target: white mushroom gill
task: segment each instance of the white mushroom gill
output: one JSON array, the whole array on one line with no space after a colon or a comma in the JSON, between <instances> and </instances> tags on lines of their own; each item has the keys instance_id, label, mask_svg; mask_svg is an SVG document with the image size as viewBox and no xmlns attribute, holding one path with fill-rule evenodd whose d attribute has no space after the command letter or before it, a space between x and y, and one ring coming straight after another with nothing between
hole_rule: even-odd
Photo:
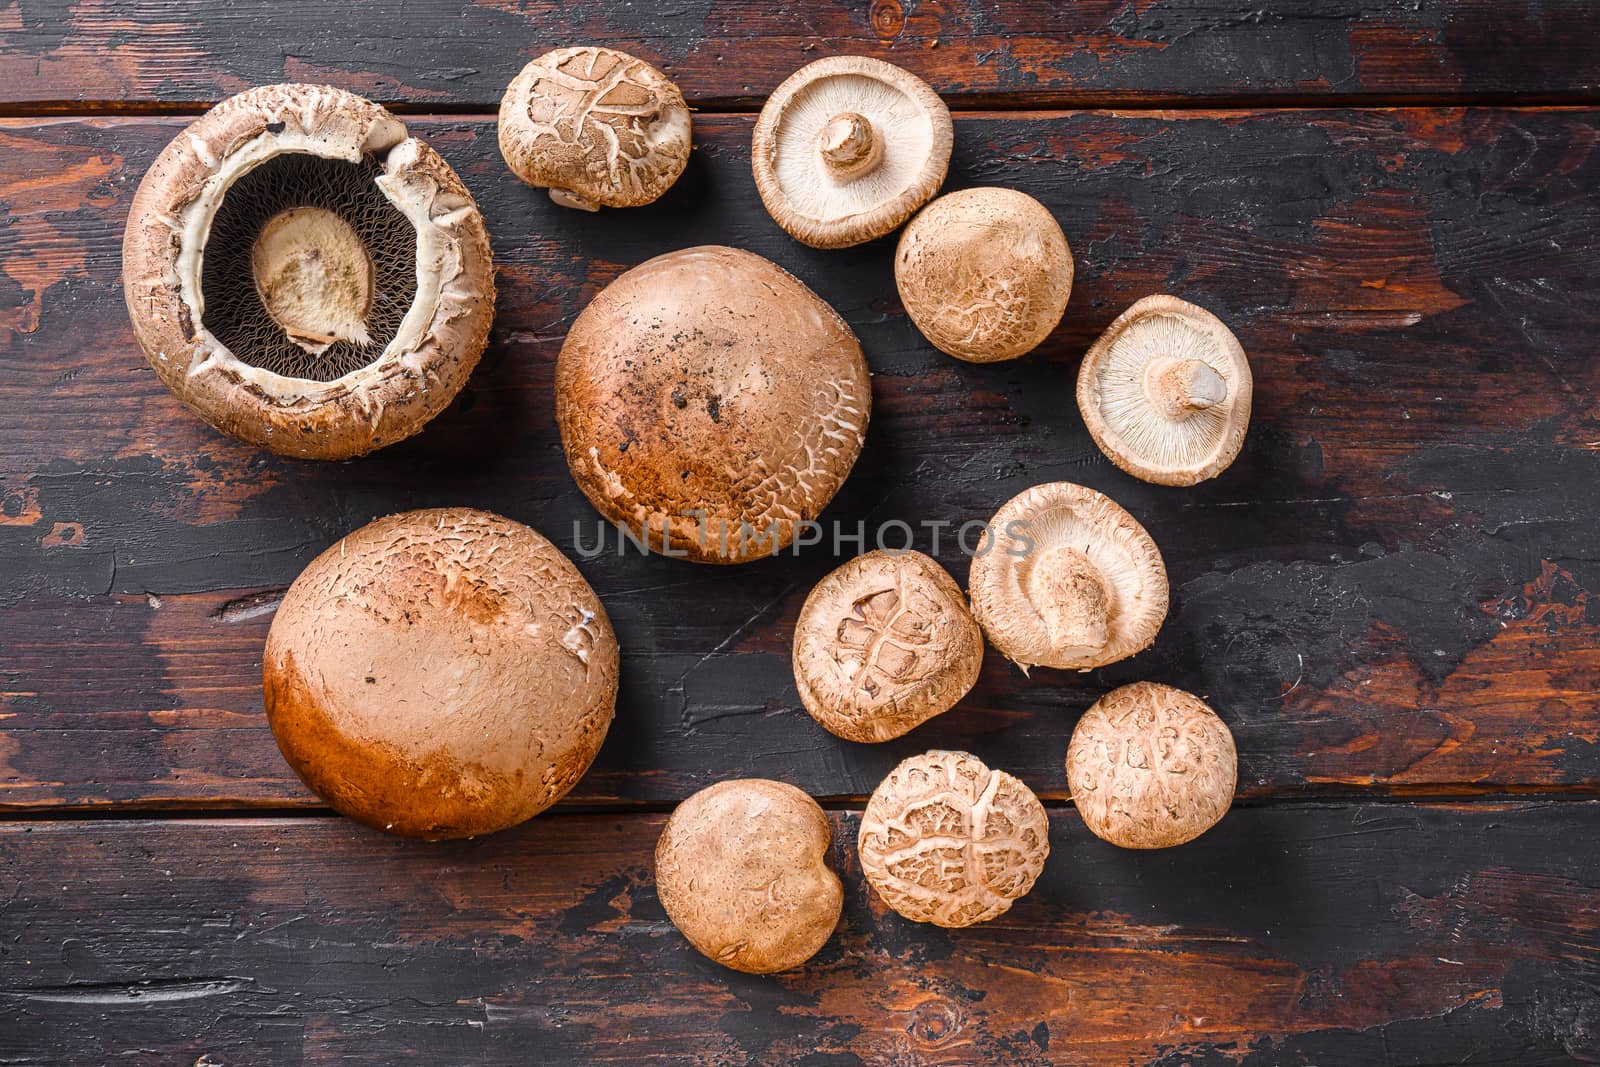
<instances>
[{"instance_id":1,"label":"white mushroom gill","mask_svg":"<svg viewBox=\"0 0 1600 1067\"><path fill-rule=\"evenodd\" d=\"M818 219L831 219L864 213L892 201L916 183L934 143L932 122L921 104L896 87L878 79L854 74L842 74L821 79L797 91L776 131L774 170L793 210ZM838 141L841 133L847 142L852 138L861 147L860 124L869 127L868 156L878 155L876 164L839 167L828 159L822 143ZM842 121L852 128L846 130L835 124Z\"/></svg>"},{"instance_id":2,"label":"white mushroom gill","mask_svg":"<svg viewBox=\"0 0 1600 1067\"><path fill-rule=\"evenodd\" d=\"M1137 455L1164 457L1176 466L1205 463L1227 431L1233 367L1210 336L1174 314L1153 314L1130 324L1111 345L1100 373L1100 409L1107 426Z\"/></svg>"}]
</instances>

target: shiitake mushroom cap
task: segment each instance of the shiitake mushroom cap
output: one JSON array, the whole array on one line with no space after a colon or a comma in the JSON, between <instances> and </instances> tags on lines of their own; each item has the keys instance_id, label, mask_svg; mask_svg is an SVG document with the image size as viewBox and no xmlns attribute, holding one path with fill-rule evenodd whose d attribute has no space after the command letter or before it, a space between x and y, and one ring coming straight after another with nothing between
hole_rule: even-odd
<instances>
[{"instance_id":1,"label":"shiitake mushroom cap","mask_svg":"<svg viewBox=\"0 0 1600 1067\"><path fill-rule=\"evenodd\" d=\"M1088 828L1102 839L1128 849L1152 849L1176 846L1194 839L1216 824L1227 812L1235 792L1237 776L1236 748L1229 728L1206 703L1188 692L1158 683L1138 682L1108 692L1085 712L1073 732L1066 759L1066 770L1073 801Z\"/></svg>"},{"instance_id":2,"label":"shiitake mushroom cap","mask_svg":"<svg viewBox=\"0 0 1600 1067\"><path fill-rule=\"evenodd\" d=\"M839 921L843 903L843 885L827 864L832 828L827 816L811 797L787 783L760 779L724 781L695 793L674 810L659 839L655 854L657 892L669 918L699 952L722 965L749 973L769 973L801 966L825 944Z\"/></svg>"}]
</instances>

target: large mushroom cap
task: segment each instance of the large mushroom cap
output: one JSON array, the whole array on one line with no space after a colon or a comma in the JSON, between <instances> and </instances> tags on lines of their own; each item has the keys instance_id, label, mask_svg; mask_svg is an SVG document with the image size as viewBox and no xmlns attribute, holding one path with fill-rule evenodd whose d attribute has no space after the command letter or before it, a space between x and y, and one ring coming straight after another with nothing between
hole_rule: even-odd
<instances>
[{"instance_id":1,"label":"large mushroom cap","mask_svg":"<svg viewBox=\"0 0 1600 1067\"><path fill-rule=\"evenodd\" d=\"M1059 322L1070 295L1074 271L1071 250L1057 221L1039 201L1016 190L989 187L961 190L936 199L913 218L901 235L895 259L895 278L903 305L920 331L941 351L969 362L992 362L1019 357L1041 344Z\"/></svg>"},{"instance_id":2,"label":"large mushroom cap","mask_svg":"<svg viewBox=\"0 0 1600 1067\"><path fill-rule=\"evenodd\" d=\"M356 95L331 87L291 84L255 88L218 104L169 144L146 174L134 199L123 245L124 291L136 337L153 368L171 391L212 426L241 440L287 456L335 460L361 455L414 434L449 403L469 377L487 341L495 298L488 236L475 203L450 166L385 109Z\"/></svg>"},{"instance_id":3,"label":"large mushroom cap","mask_svg":"<svg viewBox=\"0 0 1600 1067\"><path fill-rule=\"evenodd\" d=\"M346 536L311 563L289 589L271 626L263 664L268 720L285 758L304 782L337 810L370 826L428 839L474 836L508 827L541 812L566 793L590 765L611 722L618 682L618 648L605 610L578 571L550 542L521 524L471 508L412 511L378 520Z\"/></svg>"},{"instance_id":4,"label":"large mushroom cap","mask_svg":"<svg viewBox=\"0 0 1600 1067\"><path fill-rule=\"evenodd\" d=\"M1170 295L1155 295L1139 300L1116 319L1086 353L1080 368L1076 394L1084 421L1101 450L1122 470L1154 484L1185 486L1216 476L1233 462L1241 450L1250 419L1253 385L1250 365L1236 336L1211 312Z\"/></svg>"},{"instance_id":5,"label":"large mushroom cap","mask_svg":"<svg viewBox=\"0 0 1600 1067\"><path fill-rule=\"evenodd\" d=\"M858 342L846 323L818 296L775 264L745 251L709 245L666 254L626 271L597 296L575 321L559 355L556 379L556 407L564 449L575 479L597 509L654 550L703 562L736 563L774 553L792 542L799 523L814 520L842 483L860 451L870 412L870 376Z\"/></svg>"},{"instance_id":6,"label":"large mushroom cap","mask_svg":"<svg viewBox=\"0 0 1600 1067\"><path fill-rule=\"evenodd\" d=\"M862 816L858 844L863 873L877 894L896 912L909 919L945 927L964 927L996 918L1032 888L1049 854L1049 819L1034 793L1022 782L1006 772L992 770L974 756L962 752L932 751L903 760L876 788Z\"/></svg>"},{"instance_id":7,"label":"large mushroom cap","mask_svg":"<svg viewBox=\"0 0 1600 1067\"><path fill-rule=\"evenodd\" d=\"M973 612L992 644L1026 671L1031 666L1086 670L1121 660L1151 645L1165 617L1169 598L1167 576L1159 550L1144 528L1127 512L1104 494L1070 482L1037 485L1010 500L992 518L984 547L971 563L969 586Z\"/></svg>"},{"instance_id":8,"label":"large mushroom cap","mask_svg":"<svg viewBox=\"0 0 1600 1067\"><path fill-rule=\"evenodd\" d=\"M660 837L655 854L657 892L668 917L698 951L724 966L749 973L770 973L800 966L825 944L838 923L843 903L842 883L826 863L832 828L826 815L813 799L792 785L760 778L721 782L698 792L676 807Z\"/></svg>"},{"instance_id":9,"label":"large mushroom cap","mask_svg":"<svg viewBox=\"0 0 1600 1067\"><path fill-rule=\"evenodd\" d=\"M837 56L816 61L795 72L774 91L762 109L753 133L752 166L758 190L772 218L799 241L816 248L838 248L859 244L893 231L934 194L946 176L953 140L949 110L926 82L899 67L867 57Z\"/></svg>"},{"instance_id":10,"label":"large mushroom cap","mask_svg":"<svg viewBox=\"0 0 1600 1067\"><path fill-rule=\"evenodd\" d=\"M686 166L691 147L691 115L677 86L655 67L621 51L603 47L566 47L547 52L527 64L503 94L497 133L502 154L511 171L528 184L549 189L552 200L564 206L593 211L601 207L632 207L654 202L677 180Z\"/></svg>"},{"instance_id":11,"label":"large mushroom cap","mask_svg":"<svg viewBox=\"0 0 1600 1067\"><path fill-rule=\"evenodd\" d=\"M983 639L958 585L938 563L921 553L874 551L853 559L826 576L807 597L796 626L792 657L797 686L806 710L827 730L849 741L879 742L895 738L954 706L977 682L983 659Z\"/></svg>"},{"instance_id":12,"label":"large mushroom cap","mask_svg":"<svg viewBox=\"0 0 1600 1067\"><path fill-rule=\"evenodd\" d=\"M1080 719L1069 744L1065 767L1073 800L1088 828L1102 839L1128 849L1150 849L1176 846L1198 837L1223 817L1233 798L1237 776L1235 743L1228 728L1209 706L1188 692L1156 683L1142 682L1121 687L1102 697Z\"/></svg>"}]
</instances>

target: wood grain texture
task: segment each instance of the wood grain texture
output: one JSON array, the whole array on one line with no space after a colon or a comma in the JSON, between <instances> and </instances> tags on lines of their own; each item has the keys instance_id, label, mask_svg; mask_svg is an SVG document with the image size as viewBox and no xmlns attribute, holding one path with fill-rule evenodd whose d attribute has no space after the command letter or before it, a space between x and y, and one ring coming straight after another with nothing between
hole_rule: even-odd
<instances>
[{"instance_id":1,"label":"wood grain texture","mask_svg":"<svg viewBox=\"0 0 1600 1067\"><path fill-rule=\"evenodd\" d=\"M521 64L552 46L591 43L621 48L660 65L700 107L754 107L787 73L816 57L840 52L877 56L916 70L955 105L1078 106L1268 100L1504 101L1508 96L1576 102L1600 98L1600 52L1592 46L1599 18L1583 0L1354 0L1249 6L1226 0L1081 0L1071 3L990 3L979 0L852 0L839 4L775 4L752 0L692 0L669 6L613 0L583 6L540 0L375 0L341 4L317 0L14 0L0 6L0 104L16 115L49 108L207 104L256 84L283 81L328 81L381 100L437 110L493 108Z\"/></svg>"},{"instance_id":2,"label":"wood grain texture","mask_svg":"<svg viewBox=\"0 0 1600 1067\"><path fill-rule=\"evenodd\" d=\"M0 132L0 788L4 805L310 805L278 757L260 711L259 655L276 593L339 534L385 512L438 504L482 505L534 525L566 550L595 543L594 515L566 472L552 416L551 374L565 327L597 289L627 266L695 239L734 243L777 259L831 301L858 331L874 370L874 417L863 458L825 518L846 526L949 521L936 548L923 525L914 541L966 580L952 531L1035 482L1066 478L1106 491L1145 523L1166 555L1175 602L1154 650L1087 676L1037 670L1031 682L994 656L962 707L885 746L850 745L827 736L800 709L789 668L789 636L806 591L838 561L830 544L731 570L615 552L579 561L614 618L624 652L621 706L610 738L573 802L665 802L733 774L786 777L819 796L862 796L905 754L936 746L970 748L1052 798L1063 796L1062 756L1075 715L1111 686L1147 677L1201 692L1235 729L1245 796L1360 790L1438 794L1592 787L1599 780L1600 602L1594 528L1600 517L1600 359L1592 267L1600 248L1600 113L1592 111L1418 110L1124 115L1090 112L961 119L950 187L1003 183L1038 195L1061 220L1078 258L1078 283L1062 326L1038 353L1010 364L975 367L944 358L920 340L895 299L889 240L834 254L807 250L783 235L760 208L748 171L749 118L705 116L687 177L655 207L590 216L561 210L505 174L487 120L415 121L479 195L496 244L502 293L490 351L462 398L420 437L361 461L328 466L276 459L218 436L178 406L140 359L127 325L116 272L123 213L142 170L183 123L169 119L8 121ZM1224 477L1187 491L1148 486L1119 473L1094 448L1071 400L1079 354L1127 303L1161 289L1208 306L1239 333L1256 372L1256 418L1242 458Z\"/></svg>"},{"instance_id":3,"label":"wood grain texture","mask_svg":"<svg viewBox=\"0 0 1600 1067\"><path fill-rule=\"evenodd\" d=\"M1600 830L1600 801L1516 805L1294 805L1237 810L1193 845L1157 853L1128 853L1092 838L1068 809L1054 812L1051 858L1035 890L995 922L955 932L908 923L870 896L855 860L856 814L835 813L832 862L846 883L841 927L804 969L769 978L737 974L698 956L668 923L655 892L651 854L663 817L544 815L524 828L474 843L427 846L326 819L0 824L0 1060L9 1063L308 1063L775 1064L1258 1065L1357 1063L1555 1065L1600 1057L1600 863L1589 843Z\"/></svg>"}]
</instances>

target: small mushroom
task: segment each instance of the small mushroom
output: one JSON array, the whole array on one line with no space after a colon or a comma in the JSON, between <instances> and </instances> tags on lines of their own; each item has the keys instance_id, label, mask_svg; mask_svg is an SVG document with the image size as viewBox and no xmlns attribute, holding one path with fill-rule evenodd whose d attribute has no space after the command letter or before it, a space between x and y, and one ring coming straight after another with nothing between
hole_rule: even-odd
<instances>
[{"instance_id":1,"label":"small mushroom","mask_svg":"<svg viewBox=\"0 0 1600 1067\"><path fill-rule=\"evenodd\" d=\"M895 259L895 278L902 302L919 331L939 350L966 361L984 363L1016 358L1038 347L1058 324L1070 297L1074 273L1072 254L1059 224L1041 202L1016 190L988 187L963 190L937 198L913 218L901 235Z\"/></svg>"},{"instance_id":2,"label":"small mushroom","mask_svg":"<svg viewBox=\"0 0 1600 1067\"><path fill-rule=\"evenodd\" d=\"M1250 419L1253 385L1250 366L1238 339L1217 317L1200 307L1169 295L1155 295L1139 300L1116 319L1086 353L1080 367L1076 393L1083 419L1098 446L1119 468L1143 480L1161 485L1187 486L1216 476L1232 464L1241 450Z\"/></svg>"},{"instance_id":3,"label":"small mushroom","mask_svg":"<svg viewBox=\"0 0 1600 1067\"><path fill-rule=\"evenodd\" d=\"M1209 706L1189 692L1156 683L1140 682L1121 687L1103 696L1083 715L1073 733L1066 758L1066 771L1073 800L1089 830L1104 840L1129 849L1154 849L1179 845L1196 838L1218 822L1231 805L1237 778L1235 743L1228 728Z\"/></svg>"},{"instance_id":4,"label":"small mushroom","mask_svg":"<svg viewBox=\"0 0 1600 1067\"><path fill-rule=\"evenodd\" d=\"M839 248L860 244L891 232L936 193L947 172L953 139L950 113L938 96L922 79L889 63L865 57L837 56L818 60L796 71L773 92L760 113L753 133L752 164L757 189L772 218L795 238L815 248Z\"/></svg>"},{"instance_id":5,"label":"small mushroom","mask_svg":"<svg viewBox=\"0 0 1600 1067\"><path fill-rule=\"evenodd\" d=\"M829 574L812 590L800 612L793 644L793 668L802 702L814 719L837 737L860 742L880 742L895 738L953 707L977 682L983 658L983 639L958 585L939 564L922 553L874 551L853 559Z\"/></svg>"},{"instance_id":6,"label":"small mushroom","mask_svg":"<svg viewBox=\"0 0 1600 1067\"><path fill-rule=\"evenodd\" d=\"M385 109L350 92L323 86L288 84L255 88L219 103L169 144L142 180L132 206L123 244L124 294L137 341L162 382L205 421L226 434L283 455L319 459L348 459L413 435L448 405L470 375L486 344L494 303L493 269L487 232L475 203L450 166Z\"/></svg>"},{"instance_id":7,"label":"small mushroom","mask_svg":"<svg viewBox=\"0 0 1600 1067\"><path fill-rule=\"evenodd\" d=\"M904 760L882 781L872 795L862 817L858 845L864 876L883 902L907 919L955 928L988 921L1005 912L1032 888L1049 854L1049 823L1043 807L1030 788L1008 773L993 770L968 753L935 750Z\"/></svg>"},{"instance_id":8,"label":"small mushroom","mask_svg":"<svg viewBox=\"0 0 1600 1067\"><path fill-rule=\"evenodd\" d=\"M1085 670L1119 661L1151 645L1166 615L1169 596L1167 577L1159 550L1144 528L1120 506L1099 492L1066 481L1035 486L1008 501L989 522L988 535L971 565L969 587L974 615L991 643L1026 672L1032 666Z\"/></svg>"},{"instance_id":9,"label":"small mushroom","mask_svg":"<svg viewBox=\"0 0 1600 1067\"><path fill-rule=\"evenodd\" d=\"M604 608L576 568L550 542L522 524L472 508L441 508L384 517L348 535L313 561L292 584L273 619L263 660L267 718L282 753L303 782L345 816L397 834L430 839L478 836L514 825L546 809L569 790L593 761L612 719L618 681L618 648Z\"/></svg>"},{"instance_id":10,"label":"small mushroom","mask_svg":"<svg viewBox=\"0 0 1600 1067\"><path fill-rule=\"evenodd\" d=\"M691 151L691 117L678 87L654 66L616 49L587 46L554 49L529 62L507 88L499 110L498 133L500 149L509 168L527 184L547 189L557 205L589 211L604 207L632 207L653 203L681 176Z\"/></svg>"},{"instance_id":11,"label":"small mushroom","mask_svg":"<svg viewBox=\"0 0 1600 1067\"><path fill-rule=\"evenodd\" d=\"M762 974L801 966L825 944L839 921L843 902L842 883L826 863L832 830L827 816L811 797L789 784L759 779L725 781L699 791L680 804L666 822L655 852L657 893L669 918L697 951L720 964L739 971Z\"/></svg>"},{"instance_id":12,"label":"small mushroom","mask_svg":"<svg viewBox=\"0 0 1600 1067\"><path fill-rule=\"evenodd\" d=\"M556 412L566 455L576 482L604 517L630 530L635 542L665 554L711 563L736 563L776 553L792 542L801 523L814 520L842 483L860 452L871 406L869 373L859 345L850 328L822 299L780 267L747 251L706 245L659 256L624 273L601 292L578 317L564 343L556 368Z\"/></svg>"}]
</instances>

